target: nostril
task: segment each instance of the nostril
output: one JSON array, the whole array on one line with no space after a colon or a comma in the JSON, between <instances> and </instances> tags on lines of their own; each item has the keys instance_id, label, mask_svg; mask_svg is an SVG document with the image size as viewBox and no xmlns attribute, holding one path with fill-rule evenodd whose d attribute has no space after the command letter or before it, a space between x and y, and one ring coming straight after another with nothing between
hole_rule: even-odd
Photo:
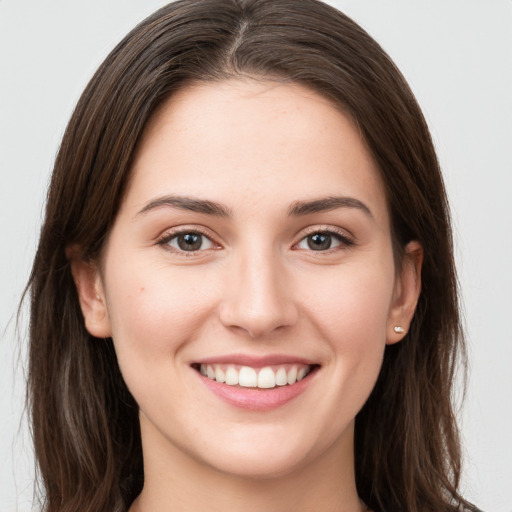
<instances>
[{"instance_id":1,"label":"nostril","mask_svg":"<svg viewBox=\"0 0 512 512\"><path fill-rule=\"evenodd\" d=\"M273 306L270 304L258 310L245 307L241 303L223 307L220 313L220 319L222 324L226 327L240 334L245 334L254 339L266 336L277 331L281 332L295 324L298 318L298 314L294 309L293 305L282 304L279 306Z\"/></svg>"}]
</instances>

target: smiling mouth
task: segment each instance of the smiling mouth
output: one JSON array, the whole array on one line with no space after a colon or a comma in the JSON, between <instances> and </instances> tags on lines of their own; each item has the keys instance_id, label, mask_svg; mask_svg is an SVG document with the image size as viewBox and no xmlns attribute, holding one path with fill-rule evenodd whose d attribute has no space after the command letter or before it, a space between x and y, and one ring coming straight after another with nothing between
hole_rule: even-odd
<instances>
[{"instance_id":1,"label":"smiling mouth","mask_svg":"<svg viewBox=\"0 0 512 512\"><path fill-rule=\"evenodd\" d=\"M290 386L304 379L320 366L319 365L299 364L289 364L271 365L258 368L248 366L229 364L204 364L196 363L191 366L202 375L211 380L230 386L244 388L272 389L278 387L283 387Z\"/></svg>"}]
</instances>

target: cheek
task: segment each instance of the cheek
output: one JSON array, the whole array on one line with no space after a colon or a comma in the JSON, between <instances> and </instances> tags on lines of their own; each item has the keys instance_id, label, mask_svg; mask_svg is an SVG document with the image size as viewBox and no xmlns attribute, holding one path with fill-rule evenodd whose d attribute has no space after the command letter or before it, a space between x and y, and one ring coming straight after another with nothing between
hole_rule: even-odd
<instances>
[{"instance_id":1,"label":"cheek","mask_svg":"<svg viewBox=\"0 0 512 512\"><path fill-rule=\"evenodd\" d=\"M331 403L342 403L355 414L361 408L373 388L381 368L386 340L387 321L393 296L394 284L394 269L392 260L365 266L347 266L334 272L323 281L311 281L309 289L316 289L315 293L309 292L307 299L309 314L322 337L330 346L330 364L325 369L331 373L331 382L338 383L329 392Z\"/></svg>"},{"instance_id":2,"label":"cheek","mask_svg":"<svg viewBox=\"0 0 512 512\"><path fill-rule=\"evenodd\" d=\"M178 269L146 261L141 265L135 260L113 265L108 269L107 292L107 300L113 338L119 363L126 377L128 372L135 373L149 372L156 375L160 367L164 373L168 372L175 358L179 358L181 348L197 336L205 323L214 304L212 292L215 288L214 284L202 277L208 273L195 272L183 267Z\"/></svg>"},{"instance_id":3,"label":"cheek","mask_svg":"<svg viewBox=\"0 0 512 512\"><path fill-rule=\"evenodd\" d=\"M305 282L304 305L316 319L316 324L321 328L328 339L342 351L345 346L348 350L353 344L360 345L367 343L373 343L380 344L385 342L387 321L393 296L394 284L394 269L392 261L381 260L372 265L348 265L334 269L330 272L312 276Z\"/></svg>"}]
</instances>

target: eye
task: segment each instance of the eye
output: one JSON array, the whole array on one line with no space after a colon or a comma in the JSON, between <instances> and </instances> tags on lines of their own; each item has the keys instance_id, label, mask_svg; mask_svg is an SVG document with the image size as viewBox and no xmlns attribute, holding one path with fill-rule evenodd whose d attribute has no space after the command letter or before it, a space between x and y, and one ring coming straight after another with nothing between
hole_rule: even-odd
<instances>
[{"instance_id":1,"label":"eye","mask_svg":"<svg viewBox=\"0 0 512 512\"><path fill-rule=\"evenodd\" d=\"M353 245L353 242L345 236L339 233L324 231L319 231L310 234L305 237L297 244L297 248L315 251L327 251L342 246L349 246Z\"/></svg>"},{"instance_id":2,"label":"eye","mask_svg":"<svg viewBox=\"0 0 512 512\"><path fill-rule=\"evenodd\" d=\"M168 246L178 251L192 252L206 250L214 248L215 246L212 240L202 233L195 231L187 231L169 235L159 241L159 244Z\"/></svg>"}]
</instances>

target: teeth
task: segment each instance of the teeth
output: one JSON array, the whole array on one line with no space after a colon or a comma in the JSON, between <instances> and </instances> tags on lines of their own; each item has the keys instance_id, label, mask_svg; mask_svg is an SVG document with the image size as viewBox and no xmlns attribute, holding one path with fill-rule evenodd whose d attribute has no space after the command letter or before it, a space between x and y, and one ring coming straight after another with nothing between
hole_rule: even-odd
<instances>
[{"instance_id":1,"label":"teeth","mask_svg":"<svg viewBox=\"0 0 512 512\"><path fill-rule=\"evenodd\" d=\"M286 371L282 366L277 372L275 376L275 384L278 386L283 386L288 384L288 380Z\"/></svg>"},{"instance_id":2,"label":"teeth","mask_svg":"<svg viewBox=\"0 0 512 512\"><path fill-rule=\"evenodd\" d=\"M289 385L295 383L297 380L297 367L292 367L287 374L287 382Z\"/></svg>"},{"instance_id":3,"label":"teeth","mask_svg":"<svg viewBox=\"0 0 512 512\"><path fill-rule=\"evenodd\" d=\"M229 385L238 385L239 379L239 374L237 370L233 367L231 366L232 367L228 367L228 368L225 375L225 383Z\"/></svg>"},{"instance_id":4,"label":"teeth","mask_svg":"<svg viewBox=\"0 0 512 512\"><path fill-rule=\"evenodd\" d=\"M242 387L257 387L258 377L256 371L252 368L244 366L240 369L239 376L239 385Z\"/></svg>"},{"instance_id":5,"label":"teeth","mask_svg":"<svg viewBox=\"0 0 512 512\"><path fill-rule=\"evenodd\" d=\"M305 378L310 371L310 367L302 364L271 367L271 366L264 367L258 370L248 366L243 366L212 364L201 364L199 370L202 375L221 383L225 383L228 385L254 388L269 389L279 386L291 385Z\"/></svg>"},{"instance_id":6,"label":"teeth","mask_svg":"<svg viewBox=\"0 0 512 512\"><path fill-rule=\"evenodd\" d=\"M225 372L219 367L218 366L215 370L215 379L217 382L224 383L226 379Z\"/></svg>"},{"instance_id":7,"label":"teeth","mask_svg":"<svg viewBox=\"0 0 512 512\"><path fill-rule=\"evenodd\" d=\"M264 389L273 388L276 386L276 376L273 370L269 366L261 369L258 375L257 386L260 388L266 388Z\"/></svg>"}]
</instances>

